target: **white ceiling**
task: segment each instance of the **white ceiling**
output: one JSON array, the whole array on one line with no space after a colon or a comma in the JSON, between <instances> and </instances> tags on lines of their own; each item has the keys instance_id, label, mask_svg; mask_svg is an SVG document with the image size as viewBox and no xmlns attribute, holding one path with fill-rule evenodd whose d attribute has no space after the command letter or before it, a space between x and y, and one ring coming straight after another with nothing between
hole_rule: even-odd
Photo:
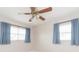
<instances>
[{"instance_id":1,"label":"white ceiling","mask_svg":"<svg viewBox=\"0 0 79 59\"><path fill-rule=\"evenodd\" d=\"M32 23L28 22L28 21L31 17L31 15L21 15L18 13L23 13L28 12L26 13L31 12L30 8L28 7L0 7L0 16L6 17L16 21L20 22L31 25L35 25L39 24L50 21L51 20L55 20L53 19L58 18L64 16L75 14L77 13L78 14L79 12L79 8L77 7L55 7L54 6L53 11L42 14L39 15L42 15L44 18L45 16L46 21L42 21L38 19L37 21L36 18L34 18ZM45 7L39 7L38 10L42 9L43 8Z\"/></svg>"}]
</instances>

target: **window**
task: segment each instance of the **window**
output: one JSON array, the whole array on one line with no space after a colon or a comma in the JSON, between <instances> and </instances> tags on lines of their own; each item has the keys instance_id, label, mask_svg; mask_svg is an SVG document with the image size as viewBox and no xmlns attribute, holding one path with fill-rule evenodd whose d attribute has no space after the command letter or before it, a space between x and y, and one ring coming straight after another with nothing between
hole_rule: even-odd
<instances>
[{"instance_id":1,"label":"window","mask_svg":"<svg viewBox=\"0 0 79 59\"><path fill-rule=\"evenodd\" d=\"M10 31L11 35L11 40L24 40L25 38L25 29L20 27L15 26L11 26L11 33Z\"/></svg>"},{"instance_id":2,"label":"window","mask_svg":"<svg viewBox=\"0 0 79 59\"><path fill-rule=\"evenodd\" d=\"M60 40L71 40L71 22L67 22L65 23L61 23L59 27L60 33Z\"/></svg>"}]
</instances>

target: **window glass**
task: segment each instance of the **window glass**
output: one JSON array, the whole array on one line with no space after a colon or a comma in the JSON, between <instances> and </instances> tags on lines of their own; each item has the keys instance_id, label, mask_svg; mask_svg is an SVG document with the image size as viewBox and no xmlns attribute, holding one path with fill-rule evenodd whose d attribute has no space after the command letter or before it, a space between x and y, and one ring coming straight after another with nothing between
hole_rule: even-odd
<instances>
[{"instance_id":1,"label":"window glass","mask_svg":"<svg viewBox=\"0 0 79 59\"><path fill-rule=\"evenodd\" d=\"M24 40L25 39L25 35L26 31L25 33L25 28L23 28L15 26L11 26L11 40Z\"/></svg>"},{"instance_id":2,"label":"window glass","mask_svg":"<svg viewBox=\"0 0 79 59\"><path fill-rule=\"evenodd\" d=\"M61 23L59 27L60 33L60 40L70 40L71 38L71 22L67 22L65 23Z\"/></svg>"}]
</instances>

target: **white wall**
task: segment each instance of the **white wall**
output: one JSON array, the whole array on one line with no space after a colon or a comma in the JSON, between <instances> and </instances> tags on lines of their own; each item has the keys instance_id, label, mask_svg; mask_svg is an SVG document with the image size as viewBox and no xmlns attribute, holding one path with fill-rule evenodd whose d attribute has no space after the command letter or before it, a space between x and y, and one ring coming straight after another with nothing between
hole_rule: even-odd
<instances>
[{"instance_id":1,"label":"white wall","mask_svg":"<svg viewBox=\"0 0 79 59\"><path fill-rule=\"evenodd\" d=\"M35 45L37 50L41 50L42 49L46 50L50 48L52 41L52 26L49 24L44 24L46 25L42 25L40 26L35 28L34 33L35 31L34 36L35 38L34 39Z\"/></svg>"},{"instance_id":2,"label":"white wall","mask_svg":"<svg viewBox=\"0 0 79 59\"><path fill-rule=\"evenodd\" d=\"M65 17L63 17L56 19L51 18L52 20L53 21L51 21L47 23L46 23L33 27L32 32L33 30L33 35L32 33L33 37L32 40L34 41L33 45L34 45L36 50L39 51L44 51L42 52L47 51L79 51L79 47L77 46L78 47L74 46L71 46L71 42L69 41L61 41L61 44L60 45L56 45L52 43L53 39L53 24L59 22L61 22L73 19L77 17L79 17L78 14L77 15L73 15L69 16L69 15ZM50 18L49 18L49 19L50 19Z\"/></svg>"}]
</instances>

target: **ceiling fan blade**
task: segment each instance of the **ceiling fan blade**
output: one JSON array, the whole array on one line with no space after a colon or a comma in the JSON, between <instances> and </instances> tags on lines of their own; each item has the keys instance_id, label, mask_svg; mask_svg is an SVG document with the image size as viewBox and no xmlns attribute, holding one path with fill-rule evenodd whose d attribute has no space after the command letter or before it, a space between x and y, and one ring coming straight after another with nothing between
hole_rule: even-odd
<instances>
[{"instance_id":1,"label":"ceiling fan blade","mask_svg":"<svg viewBox=\"0 0 79 59\"><path fill-rule=\"evenodd\" d=\"M19 14L23 15L21 14L29 15L32 13L19 13Z\"/></svg>"},{"instance_id":2,"label":"ceiling fan blade","mask_svg":"<svg viewBox=\"0 0 79 59\"><path fill-rule=\"evenodd\" d=\"M30 23L35 16L32 16L29 20Z\"/></svg>"},{"instance_id":3,"label":"ceiling fan blade","mask_svg":"<svg viewBox=\"0 0 79 59\"><path fill-rule=\"evenodd\" d=\"M40 19L44 21L46 19L44 17L40 16L39 17Z\"/></svg>"},{"instance_id":4,"label":"ceiling fan blade","mask_svg":"<svg viewBox=\"0 0 79 59\"><path fill-rule=\"evenodd\" d=\"M25 15L29 15L33 13L24 13Z\"/></svg>"},{"instance_id":5,"label":"ceiling fan blade","mask_svg":"<svg viewBox=\"0 0 79 59\"><path fill-rule=\"evenodd\" d=\"M36 12L40 13L44 13L47 12L52 11L52 7L48 7L48 8L43 9L39 11Z\"/></svg>"},{"instance_id":6,"label":"ceiling fan blade","mask_svg":"<svg viewBox=\"0 0 79 59\"><path fill-rule=\"evenodd\" d=\"M36 7L30 7L31 9L31 13L35 11Z\"/></svg>"}]
</instances>

